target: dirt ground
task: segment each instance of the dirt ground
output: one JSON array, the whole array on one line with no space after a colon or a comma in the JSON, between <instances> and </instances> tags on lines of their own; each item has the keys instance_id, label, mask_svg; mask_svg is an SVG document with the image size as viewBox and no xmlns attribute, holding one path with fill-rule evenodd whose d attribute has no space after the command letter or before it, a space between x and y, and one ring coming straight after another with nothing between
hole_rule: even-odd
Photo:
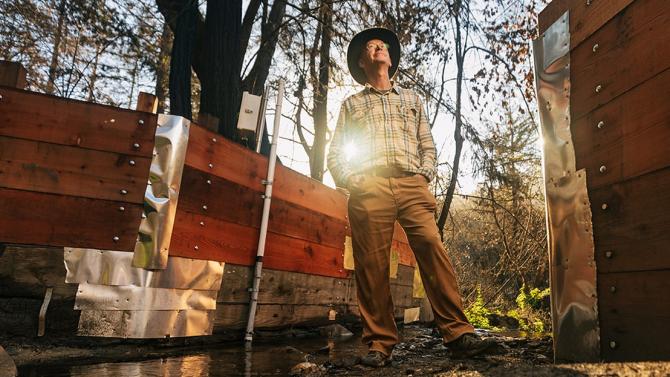
<instances>
[{"instance_id":1,"label":"dirt ground","mask_svg":"<svg viewBox=\"0 0 670 377\"><path fill-rule=\"evenodd\" d=\"M366 350L360 341L360 336L330 329L320 331L321 336L312 336L318 331L301 331L297 330L266 336L250 351L240 344L206 342L202 339L178 342L174 339L163 344L140 343L133 344L120 340L107 340L107 344L93 347L80 338L75 344L64 342L36 343L10 342L5 348L19 367L19 376L75 376L126 375L131 371L146 371L135 375L148 376L181 376L186 369L190 376L365 376L437 376L441 377L462 376L588 376L670 376L670 363L659 362L631 363L553 364L551 337L533 338L486 333L482 336L495 338L497 345L491 354L467 359L454 358L448 349L441 344L441 340L431 328L414 324L401 330L402 340L394 352L394 359L390 366L376 369L363 366L358 362Z\"/></svg>"}]
</instances>

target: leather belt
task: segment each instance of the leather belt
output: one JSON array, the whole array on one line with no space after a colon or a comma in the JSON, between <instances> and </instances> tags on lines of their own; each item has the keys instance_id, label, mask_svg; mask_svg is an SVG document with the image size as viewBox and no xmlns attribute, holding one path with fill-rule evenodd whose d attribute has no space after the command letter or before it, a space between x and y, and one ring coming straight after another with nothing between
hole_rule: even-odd
<instances>
[{"instance_id":1,"label":"leather belt","mask_svg":"<svg viewBox=\"0 0 670 377\"><path fill-rule=\"evenodd\" d=\"M385 167L377 167L371 168L365 171L364 170L364 174L385 178L398 178L407 177L415 175L415 173L408 172L403 170L396 167L389 167L383 166Z\"/></svg>"}]
</instances>

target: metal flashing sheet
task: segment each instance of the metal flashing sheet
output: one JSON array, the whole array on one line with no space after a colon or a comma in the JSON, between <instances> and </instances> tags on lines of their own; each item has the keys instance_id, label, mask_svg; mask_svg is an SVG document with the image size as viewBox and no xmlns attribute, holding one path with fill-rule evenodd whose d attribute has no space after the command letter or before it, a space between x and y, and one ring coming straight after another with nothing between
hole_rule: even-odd
<instances>
[{"instance_id":1,"label":"metal flashing sheet","mask_svg":"<svg viewBox=\"0 0 670 377\"><path fill-rule=\"evenodd\" d=\"M213 290L209 291L165 288L151 288L132 286L114 286L90 284L80 284L77 291L74 310L187 310L191 309L202 310L215 310L218 291Z\"/></svg>"}]
</instances>

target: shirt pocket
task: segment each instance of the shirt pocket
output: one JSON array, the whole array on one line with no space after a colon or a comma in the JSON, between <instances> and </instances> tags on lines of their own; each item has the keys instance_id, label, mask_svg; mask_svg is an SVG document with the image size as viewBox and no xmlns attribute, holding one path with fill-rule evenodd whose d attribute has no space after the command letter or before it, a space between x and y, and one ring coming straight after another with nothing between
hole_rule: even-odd
<instances>
[{"instance_id":1,"label":"shirt pocket","mask_svg":"<svg viewBox=\"0 0 670 377\"><path fill-rule=\"evenodd\" d=\"M418 111L415 106L403 105L397 105L398 110L401 115L402 120L403 124L403 129L408 133L413 135L416 134L418 126Z\"/></svg>"}]
</instances>

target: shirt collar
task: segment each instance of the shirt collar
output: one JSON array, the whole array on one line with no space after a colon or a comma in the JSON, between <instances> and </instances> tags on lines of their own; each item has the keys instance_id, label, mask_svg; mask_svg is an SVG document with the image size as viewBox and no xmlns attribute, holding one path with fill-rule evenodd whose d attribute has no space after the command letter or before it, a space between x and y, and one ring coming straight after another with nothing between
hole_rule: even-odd
<instances>
[{"instance_id":1,"label":"shirt collar","mask_svg":"<svg viewBox=\"0 0 670 377\"><path fill-rule=\"evenodd\" d=\"M365 84L365 89L369 92L377 93L378 94L382 94L381 92L368 83ZM390 90L397 94L399 94L399 90L398 86L396 86L394 81L392 79L391 81L391 88Z\"/></svg>"}]
</instances>

